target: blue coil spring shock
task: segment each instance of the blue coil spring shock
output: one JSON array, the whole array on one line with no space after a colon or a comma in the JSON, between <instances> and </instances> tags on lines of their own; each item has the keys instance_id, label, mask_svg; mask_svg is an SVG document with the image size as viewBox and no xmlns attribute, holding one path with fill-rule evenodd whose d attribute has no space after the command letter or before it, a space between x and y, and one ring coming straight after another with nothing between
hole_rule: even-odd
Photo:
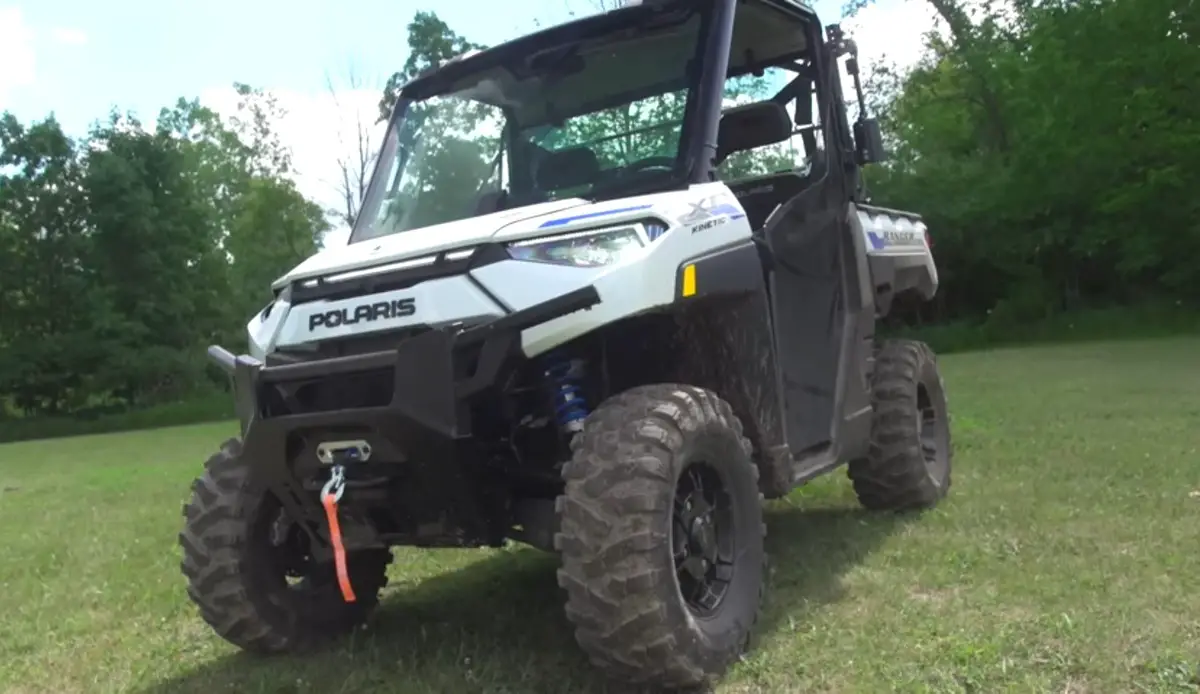
<instances>
[{"instance_id":1,"label":"blue coil spring shock","mask_svg":"<svg viewBox=\"0 0 1200 694\"><path fill-rule=\"evenodd\" d=\"M545 374L553 390L555 417L559 427L568 432L577 432L583 428L583 420L589 415L586 403L579 393L580 389L577 380L579 376L579 368L583 363L579 360L570 360L562 351L555 350L544 355Z\"/></svg>"}]
</instances>

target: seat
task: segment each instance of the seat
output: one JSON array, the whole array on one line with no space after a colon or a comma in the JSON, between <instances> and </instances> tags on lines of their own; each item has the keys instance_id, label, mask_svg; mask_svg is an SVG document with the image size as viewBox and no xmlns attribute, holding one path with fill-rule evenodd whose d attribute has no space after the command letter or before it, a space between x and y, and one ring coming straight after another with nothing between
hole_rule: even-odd
<instances>
[{"instance_id":1,"label":"seat","mask_svg":"<svg viewBox=\"0 0 1200 694\"><path fill-rule=\"evenodd\" d=\"M764 227L768 219L777 207L796 195L808 185L808 177L797 171L786 171L732 182L727 185L745 210L752 229L757 232Z\"/></svg>"}]
</instances>

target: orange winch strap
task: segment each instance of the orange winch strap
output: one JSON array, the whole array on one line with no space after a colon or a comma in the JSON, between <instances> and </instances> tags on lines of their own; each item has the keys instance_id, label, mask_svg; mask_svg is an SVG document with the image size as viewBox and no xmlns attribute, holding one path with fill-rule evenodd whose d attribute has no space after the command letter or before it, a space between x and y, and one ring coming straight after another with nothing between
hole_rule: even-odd
<instances>
[{"instance_id":1,"label":"orange winch strap","mask_svg":"<svg viewBox=\"0 0 1200 694\"><path fill-rule=\"evenodd\" d=\"M333 494L325 494L322 499L326 512L334 554L337 576L341 592L346 602L355 602L356 598L348 574L346 559L337 513L337 501Z\"/></svg>"}]
</instances>

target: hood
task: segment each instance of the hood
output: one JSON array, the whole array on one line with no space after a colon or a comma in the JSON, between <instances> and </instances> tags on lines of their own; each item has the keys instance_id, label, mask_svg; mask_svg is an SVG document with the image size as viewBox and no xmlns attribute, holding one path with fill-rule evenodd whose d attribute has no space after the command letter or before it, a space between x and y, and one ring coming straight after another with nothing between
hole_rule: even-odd
<instances>
[{"instance_id":1,"label":"hood","mask_svg":"<svg viewBox=\"0 0 1200 694\"><path fill-rule=\"evenodd\" d=\"M515 223L589 204L587 200L575 198L532 205L401 232L355 243L325 249L306 260L274 282L271 288L278 289L293 281L316 277L335 271L346 271L375 266L485 242L489 240L501 229Z\"/></svg>"}]
</instances>

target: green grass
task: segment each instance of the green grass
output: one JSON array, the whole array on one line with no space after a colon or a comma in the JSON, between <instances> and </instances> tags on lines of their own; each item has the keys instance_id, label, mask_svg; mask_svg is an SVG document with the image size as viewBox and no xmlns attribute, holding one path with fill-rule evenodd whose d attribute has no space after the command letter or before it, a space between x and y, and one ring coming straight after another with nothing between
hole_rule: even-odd
<instances>
[{"instance_id":1,"label":"green grass","mask_svg":"<svg viewBox=\"0 0 1200 694\"><path fill-rule=\"evenodd\" d=\"M213 388L213 392L200 393L185 400L118 412L108 412L66 416L16 416L0 417L0 443L150 429L226 420L234 416L233 398L230 394Z\"/></svg>"},{"instance_id":2,"label":"green grass","mask_svg":"<svg viewBox=\"0 0 1200 694\"><path fill-rule=\"evenodd\" d=\"M1200 633L1200 339L1176 339L1017 349L946 356L942 361L953 415L957 455L952 494L941 507L918 518L862 513L840 471L771 505L768 521L773 586L756 650L717 687L722 693L761 692L1197 692ZM236 427L221 424L11 444L0 448L0 692L15 693L137 692L141 694L431 692L606 692L574 644L556 593L553 557L523 549L496 551L398 551L392 581L376 619L341 645L311 658L256 658L239 653L210 634L184 595L175 538L188 485L208 453Z\"/></svg>"},{"instance_id":3,"label":"green grass","mask_svg":"<svg viewBox=\"0 0 1200 694\"><path fill-rule=\"evenodd\" d=\"M940 354L957 353L1005 347L1061 344L1098 341L1133 340L1200 335L1200 311L1197 306L1179 301L1160 301L1127 305L1087 308L1049 314L1034 312L1022 314L1002 310L979 319L959 321L919 327L905 327L891 331L894 335L924 340Z\"/></svg>"}]
</instances>

